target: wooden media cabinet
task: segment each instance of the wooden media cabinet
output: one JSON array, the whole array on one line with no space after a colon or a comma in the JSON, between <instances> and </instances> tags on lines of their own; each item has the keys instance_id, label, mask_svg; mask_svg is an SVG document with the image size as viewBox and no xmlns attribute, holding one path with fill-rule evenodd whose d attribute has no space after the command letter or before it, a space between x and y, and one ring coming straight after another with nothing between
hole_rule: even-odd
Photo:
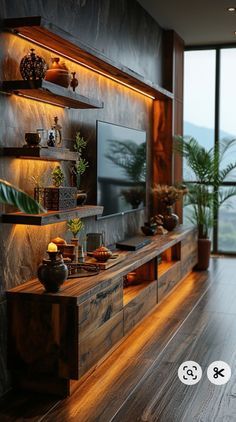
<instances>
[{"instance_id":1,"label":"wooden media cabinet","mask_svg":"<svg viewBox=\"0 0 236 422\"><path fill-rule=\"evenodd\" d=\"M7 292L9 321L8 332L8 363L16 386L33 390L57 394L63 396L69 395L78 384L79 380L90 372L115 346L119 344L142 319L156 307L159 303L193 268L197 262L197 231L193 228L179 226L176 230L166 235L152 237L150 244L134 252L127 251L125 259L109 269L101 271L98 275L89 277L72 279L65 282L59 292L54 294L47 293L37 279L29 281ZM129 281L133 277L136 282Z\"/></svg>"}]
</instances>

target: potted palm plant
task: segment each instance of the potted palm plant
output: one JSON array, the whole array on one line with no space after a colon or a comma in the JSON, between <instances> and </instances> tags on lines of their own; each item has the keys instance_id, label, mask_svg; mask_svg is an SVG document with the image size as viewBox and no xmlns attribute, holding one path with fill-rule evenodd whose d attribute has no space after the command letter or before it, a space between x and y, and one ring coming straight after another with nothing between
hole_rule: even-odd
<instances>
[{"instance_id":1,"label":"potted palm plant","mask_svg":"<svg viewBox=\"0 0 236 422\"><path fill-rule=\"evenodd\" d=\"M206 270L209 265L211 247L210 232L216 221L215 220L218 210L227 200L236 195L236 187L222 188L222 184L232 171L236 169L236 162L224 165L225 156L236 143L236 139L230 140L226 139L222 140L216 148L207 149L200 145L196 139L192 137L177 136L175 140L175 149L186 161L186 166L192 172L191 179L194 181L183 181L188 189L188 193L185 198L185 205L189 210L188 218L190 222L196 225L198 230L198 262L197 269L202 270Z\"/></svg>"}]
</instances>

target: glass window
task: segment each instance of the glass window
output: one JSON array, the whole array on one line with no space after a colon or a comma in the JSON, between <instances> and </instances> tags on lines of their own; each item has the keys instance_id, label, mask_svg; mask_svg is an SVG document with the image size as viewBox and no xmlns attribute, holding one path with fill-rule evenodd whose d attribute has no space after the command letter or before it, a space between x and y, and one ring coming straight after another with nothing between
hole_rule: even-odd
<instances>
[{"instance_id":1,"label":"glass window","mask_svg":"<svg viewBox=\"0 0 236 422\"><path fill-rule=\"evenodd\" d=\"M236 71L236 48L230 48L228 49L221 49L220 87L220 143L222 139L230 140L236 138L236 129L235 106L236 90L236 86L234 82ZM224 167L229 163L236 161L236 141L235 146L229 150L226 154L224 159L220 168ZM224 181L236 181L236 171L232 171L227 177Z\"/></svg>"},{"instance_id":2,"label":"glass window","mask_svg":"<svg viewBox=\"0 0 236 422\"><path fill-rule=\"evenodd\" d=\"M215 108L215 70L216 54L215 50L205 50L203 51L191 51L185 52L184 59L184 76L184 135L195 137L199 143L209 149L214 146L214 130ZM183 163L183 172L185 180L194 180L194 176L190 172L185 163Z\"/></svg>"},{"instance_id":3,"label":"glass window","mask_svg":"<svg viewBox=\"0 0 236 422\"><path fill-rule=\"evenodd\" d=\"M236 197L234 197L229 200L225 202L225 204L220 207L218 221L218 250L222 252L236 252ZM223 187L224 191L230 187Z\"/></svg>"}]
</instances>

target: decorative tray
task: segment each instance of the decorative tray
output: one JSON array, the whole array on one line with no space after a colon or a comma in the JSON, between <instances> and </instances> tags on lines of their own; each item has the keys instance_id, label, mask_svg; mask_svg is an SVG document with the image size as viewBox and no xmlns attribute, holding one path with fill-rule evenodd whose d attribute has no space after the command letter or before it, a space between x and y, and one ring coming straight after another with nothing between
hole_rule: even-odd
<instances>
[{"instance_id":1,"label":"decorative tray","mask_svg":"<svg viewBox=\"0 0 236 422\"><path fill-rule=\"evenodd\" d=\"M95 264L83 263L68 263L67 266L68 266L69 274L68 279L72 278L87 277L91 276L96 275L100 272L100 268L99 266Z\"/></svg>"}]
</instances>

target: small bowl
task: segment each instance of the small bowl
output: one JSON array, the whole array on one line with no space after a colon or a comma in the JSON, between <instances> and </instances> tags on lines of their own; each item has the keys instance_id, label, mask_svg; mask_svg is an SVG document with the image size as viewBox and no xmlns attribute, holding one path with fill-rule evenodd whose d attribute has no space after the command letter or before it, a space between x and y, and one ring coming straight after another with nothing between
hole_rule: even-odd
<instances>
[{"instance_id":1,"label":"small bowl","mask_svg":"<svg viewBox=\"0 0 236 422\"><path fill-rule=\"evenodd\" d=\"M152 236L156 234L157 227L156 229L156 227L146 226L142 226L141 229L143 233L147 236Z\"/></svg>"},{"instance_id":2,"label":"small bowl","mask_svg":"<svg viewBox=\"0 0 236 422\"><path fill-rule=\"evenodd\" d=\"M25 133L25 141L28 146L32 147L36 147L40 144L41 138L40 134L37 132L27 132L29 133Z\"/></svg>"}]
</instances>

